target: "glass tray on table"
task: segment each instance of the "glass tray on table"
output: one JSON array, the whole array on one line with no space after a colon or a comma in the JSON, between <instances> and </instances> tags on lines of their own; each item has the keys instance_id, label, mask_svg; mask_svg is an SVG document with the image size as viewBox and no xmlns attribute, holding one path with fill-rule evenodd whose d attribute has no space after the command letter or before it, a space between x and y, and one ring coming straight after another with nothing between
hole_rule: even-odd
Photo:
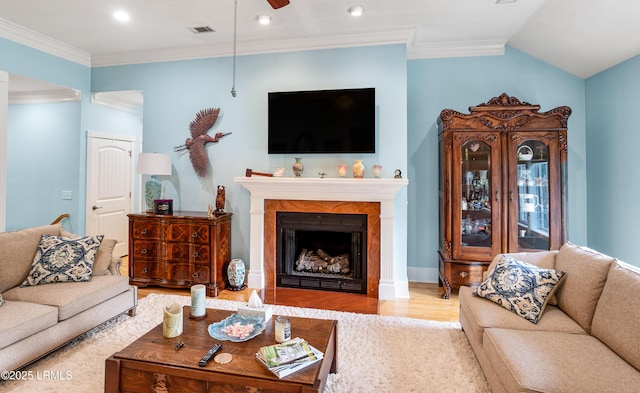
<instances>
[{"instance_id":1,"label":"glass tray on table","mask_svg":"<svg viewBox=\"0 0 640 393\"><path fill-rule=\"evenodd\" d=\"M209 325L208 330L210 336L215 339L236 342L241 342L249 340L257 336L265 329L265 325L261 317L251 316L241 316L237 314L233 314L223 320Z\"/></svg>"}]
</instances>

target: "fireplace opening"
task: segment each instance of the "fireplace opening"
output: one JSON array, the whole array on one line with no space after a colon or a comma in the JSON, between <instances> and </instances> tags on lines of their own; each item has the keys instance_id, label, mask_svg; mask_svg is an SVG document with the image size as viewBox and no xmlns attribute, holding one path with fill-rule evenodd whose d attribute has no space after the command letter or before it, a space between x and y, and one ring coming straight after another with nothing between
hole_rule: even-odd
<instances>
[{"instance_id":1,"label":"fireplace opening","mask_svg":"<svg viewBox=\"0 0 640 393\"><path fill-rule=\"evenodd\" d=\"M276 250L277 260L276 285L282 287L304 288L357 293L367 293L367 214L359 214L309 213L297 212L277 212L276 217Z\"/></svg>"}]
</instances>

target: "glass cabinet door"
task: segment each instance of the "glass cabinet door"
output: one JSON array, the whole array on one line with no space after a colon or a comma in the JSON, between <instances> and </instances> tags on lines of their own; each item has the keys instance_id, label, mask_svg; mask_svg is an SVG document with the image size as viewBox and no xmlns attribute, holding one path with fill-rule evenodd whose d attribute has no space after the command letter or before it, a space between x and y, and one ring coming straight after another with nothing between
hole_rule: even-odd
<instances>
[{"instance_id":1,"label":"glass cabinet door","mask_svg":"<svg viewBox=\"0 0 640 393\"><path fill-rule=\"evenodd\" d=\"M495 230L500 231L500 226L496 210L500 210L497 203L500 199L497 194L500 174L495 172L495 163L499 164L499 139L490 133L474 139L459 140L459 143L454 143L454 158L461 165L454 169L454 194L457 199L452 205L454 212L454 225L459 225L459 230L454 230L454 250L458 250L457 255L489 255L495 252L494 248L499 246L499 241L494 241L496 235Z\"/></svg>"},{"instance_id":2,"label":"glass cabinet door","mask_svg":"<svg viewBox=\"0 0 640 393\"><path fill-rule=\"evenodd\" d=\"M511 212L512 221L510 237L513 241L517 236L517 247L510 247L511 251L522 250L550 250L551 210L552 196L550 192L553 178L550 168L552 164L548 141L530 139L517 142L511 152L516 157L510 157L510 162L515 163L515 194L513 190L513 179L510 194L510 208L515 209L515 213Z\"/></svg>"}]
</instances>

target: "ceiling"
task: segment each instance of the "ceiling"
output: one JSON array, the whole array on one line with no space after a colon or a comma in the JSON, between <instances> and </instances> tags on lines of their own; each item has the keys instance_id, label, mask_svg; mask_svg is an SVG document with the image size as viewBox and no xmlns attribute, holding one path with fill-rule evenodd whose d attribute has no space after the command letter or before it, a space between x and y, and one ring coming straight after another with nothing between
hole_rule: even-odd
<instances>
[{"instance_id":1,"label":"ceiling","mask_svg":"<svg viewBox=\"0 0 640 393\"><path fill-rule=\"evenodd\" d=\"M288 6L274 11L265 0L238 0L237 51L238 55L249 54L399 43L407 43L407 58L428 58L503 54L507 44L581 78L586 78L640 53L640 2L636 0L599 1L593 0L524 0L498 5L495 0L294 0ZM125 2L118 0L21 0L0 2L0 36L91 66L100 66L231 55L233 50L234 22L234 0L141 0ZM116 9L124 9L132 16L128 23L117 22L111 15ZM366 9L361 17L356 18L347 14L347 7L357 4ZM259 13L272 16L272 24L265 26L257 23ZM195 34L189 28L210 26L215 32Z\"/></svg>"}]
</instances>

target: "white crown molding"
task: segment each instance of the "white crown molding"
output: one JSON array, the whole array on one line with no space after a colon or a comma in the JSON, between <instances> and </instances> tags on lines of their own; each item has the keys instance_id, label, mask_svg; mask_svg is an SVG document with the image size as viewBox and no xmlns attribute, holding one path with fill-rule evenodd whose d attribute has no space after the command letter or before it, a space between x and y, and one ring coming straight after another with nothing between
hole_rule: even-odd
<instances>
[{"instance_id":1,"label":"white crown molding","mask_svg":"<svg viewBox=\"0 0 640 393\"><path fill-rule=\"evenodd\" d=\"M489 56L504 55L505 51L505 47L507 40L485 41L471 41L455 42L433 43L420 43L416 42L407 48L407 59L413 59L440 58L483 56Z\"/></svg>"},{"instance_id":2,"label":"white crown molding","mask_svg":"<svg viewBox=\"0 0 640 393\"><path fill-rule=\"evenodd\" d=\"M328 49L406 43L414 33L414 28L374 33L365 33L352 35L294 39L265 42L261 41L238 41L237 46L237 55L248 55ZM175 61L202 58L233 56L233 50L232 45L208 44L196 46L143 51L119 53L92 56L93 66L97 67L169 61Z\"/></svg>"},{"instance_id":3,"label":"white crown molding","mask_svg":"<svg viewBox=\"0 0 640 393\"><path fill-rule=\"evenodd\" d=\"M262 41L239 41L237 47L237 55L247 55L341 48L394 44L402 43L407 45L407 59L504 55L506 40L429 43L422 43L414 41L415 27L409 27L405 29L367 33L311 38L301 38L266 42ZM94 55L1 18L0 19L0 37L8 39L82 65L98 67L170 61L229 56L233 54L232 45L213 44L142 51Z\"/></svg>"},{"instance_id":4,"label":"white crown molding","mask_svg":"<svg viewBox=\"0 0 640 393\"><path fill-rule=\"evenodd\" d=\"M4 19L0 18L0 37L10 40L70 61L89 67L91 66L91 56L89 52L84 51L62 42L49 37L13 23Z\"/></svg>"},{"instance_id":5,"label":"white crown molding","mask_svg":"<svg viewBox=\"0 0 640 393\"><path fill-rule=\"evenodd\" d=\"M33 104L48 103L71 102L76 102L81 100L81 92L73 89L61 89L59 90L47 90L39 91L17 92L9 92L8 99L9 104Z\"/></svg>"}]
</instances>

